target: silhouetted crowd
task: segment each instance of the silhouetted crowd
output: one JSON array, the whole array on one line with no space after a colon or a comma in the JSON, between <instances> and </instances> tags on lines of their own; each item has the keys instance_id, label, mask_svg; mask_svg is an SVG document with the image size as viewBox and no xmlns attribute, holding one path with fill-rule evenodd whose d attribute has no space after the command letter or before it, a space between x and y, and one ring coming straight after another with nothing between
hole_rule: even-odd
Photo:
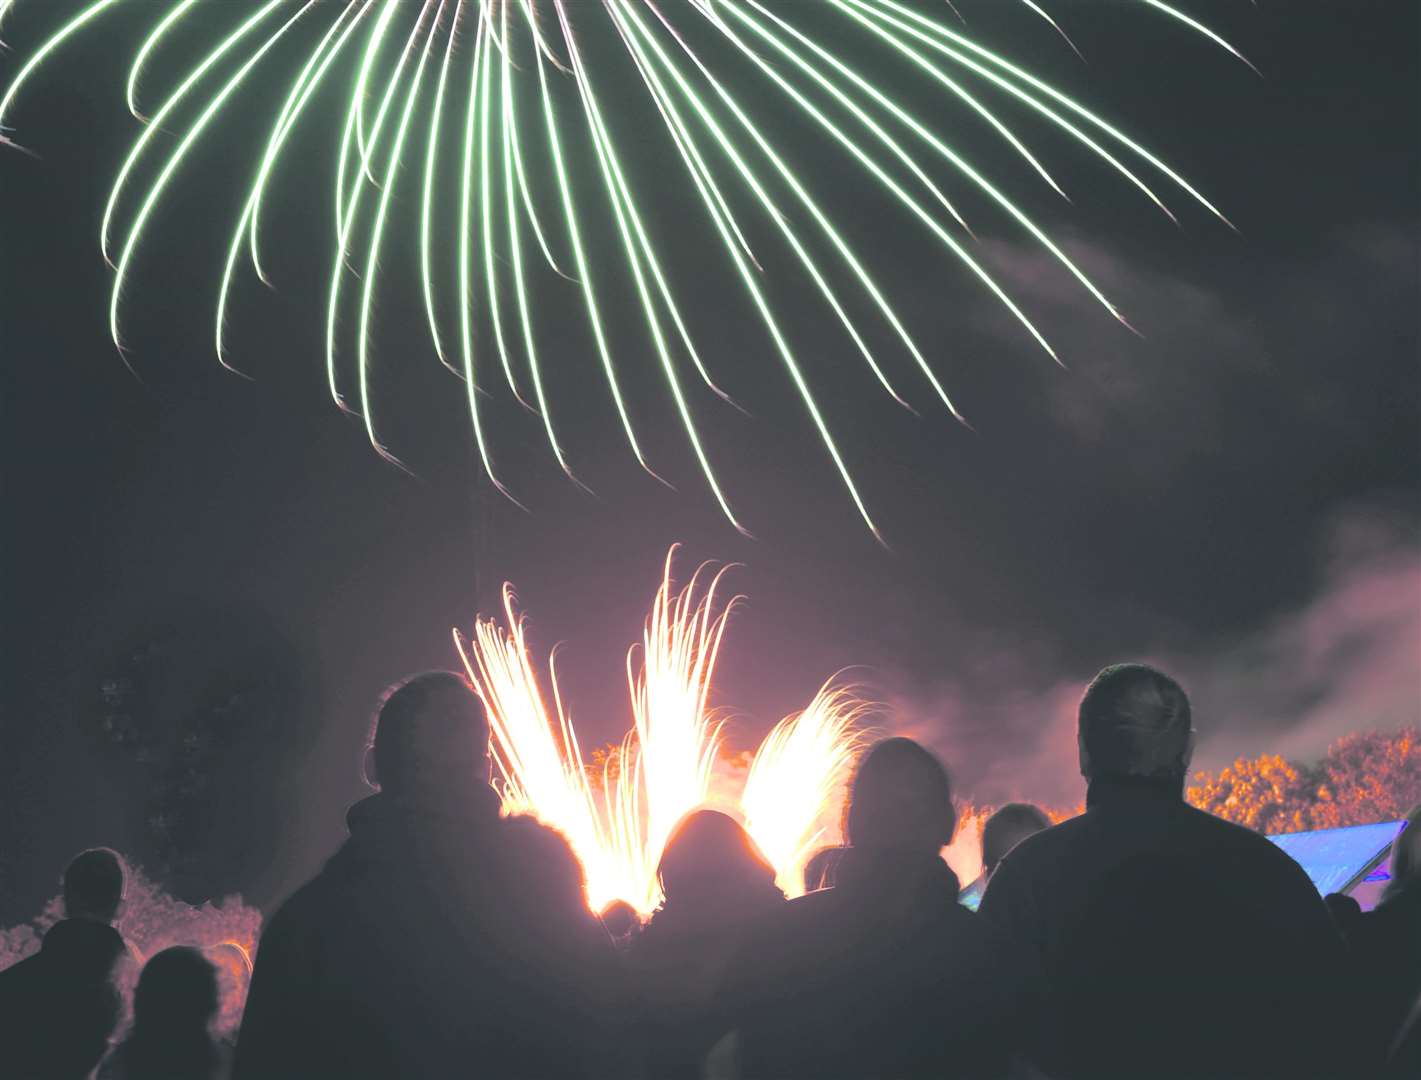
<instances>
[{"instance_id":1,"label":"silhouetted crowd","mask_svg":"<svg viewBox=\"0 0 1421 1080\"><path fill-rule=\"evenodd\" d=\"M123 895L123 864L105 848L78 855L63 876L65 918L48 930L38 953L0 974L0 1076L26 1080L310 1080L314 1078L873 1078L1324 1078L1421 1077L1421 811L1414 811L1393 848L1393 878L1381 904L1365 914L1348 898L1322 899L1297 863L1262 836L1186 805L1182 791L1195 740L1188 699L1175 680L1143 664L1104 669L1079 704L1079 756L1088 791L1085 813L1056 825L1027 803L1003 806L983 828L983 876L964 889L940 854L957 827L948 775L939 759L909 738L881 740L857 764L844 816L845 846L819 851L805 868L806 895L787 901L769 864L734 818L708 809L691 812L671 833L658 867L665 900L647 922L623 902L596 916L586 907L581 864L561 835L527 818L504 818L489 779L487 718L462 677L443 672L415 676L388 692L378 711L365 766L376 792L348 811L349 840L265 925L236 1047L211 1034L220 999L215 969L197 949L169 948L146 961L128 1006L117 986L130 954L114 925Z\"/></svg>"}]
</instances>

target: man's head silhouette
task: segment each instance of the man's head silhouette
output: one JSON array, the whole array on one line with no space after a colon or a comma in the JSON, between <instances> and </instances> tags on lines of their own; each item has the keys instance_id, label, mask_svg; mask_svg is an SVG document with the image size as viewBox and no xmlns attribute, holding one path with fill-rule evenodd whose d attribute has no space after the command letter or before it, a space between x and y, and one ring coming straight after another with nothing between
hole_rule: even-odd
<instances>
[{"instance_id":1,"label":"man's head silhouette","mask_svg":"<svg viewBox=\"0 0 1421 1080\"><path fill-rule=\"evenodd\" d=\"M385 693L378 709L365 764L366 777L384 793L403 800L440 802L467 790L472 783L489 783L489 729L484 707L462 676L449 672L427 672L401 681Z\"/></svg>"},{"instance_id":2,"label":"man's head silhouette","mask_svg":"<svg viewBox=\"0 0 1421 1080\"><path fill-rule=\"evenodd\" d=\"M853 847L891 849L934 855L951 840L957 822L948 774L936 757L910 738L891 738L878 742L859 763L852 784L844 832Z\"/></svg>"},{"instance_id":3,"label":"man's head silhouette","mask_svg":"<svg viewBox=\"0 0 1421 1080\"><path fill-rule=\"evenodd\" d=\"M981 839L983 871L988 878L993 873L1005 855L1020 841L1049 827L1051 822L1044 812L1033 804L1015 802L1006 804L994 812L984 825Z\"/></svg>"},{"instance_id":4,"label":"man's head silhouette","mask_svg":"<svg viewBox=\"0 0 1421 1080\"><path fill-rule=\"evenodd\" d=\"M1189 700L1179 684L1163 672L1142 663L1111 665L1100 672L1086 690L1079 707L1078 739L1081 773L1088 781L1101 777L1181 780L1186 775L1195 745Z\"/></svg>"},{"instance_id":5,"label":"man's head silhouette","mask_svg":"<svg viewBox=\"0 0 1421 1080\"><path fill-rule=\"evenodd\" d=\"M63 902L67 918L78 918L110 923L116 918L124 890L124 872L122 863L116 853L106 847L85 850L71 861L63 874Z\"/></svg>"}]
</instances>

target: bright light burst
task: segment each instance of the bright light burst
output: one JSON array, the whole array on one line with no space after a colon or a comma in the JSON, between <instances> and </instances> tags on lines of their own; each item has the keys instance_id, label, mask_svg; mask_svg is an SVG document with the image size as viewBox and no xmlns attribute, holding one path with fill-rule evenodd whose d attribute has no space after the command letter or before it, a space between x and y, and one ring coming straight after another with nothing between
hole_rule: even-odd
<instances>
[{"instance_id":1,"label":"bright light burst","mask_svg":"<svg viewBox=\"0 0 1421 1080\"><path fill-rule=\"evenodd\" d=\"M634 721L636 764L646 796L646 846L656 859L675 825L688 811L705 802L710 786L712 769L721 744L721 725L709 717L707 701L726 621L735 599L716 609L716 595L727 567L714 574L705 590L697 590L708 567L703 564L680 593L672 593L673 548L667 554L662 581L644 629L639 671L634 662L637 649L628 652L627 669Z\"/></svg>"},{"instance_id":2,"label":"bright light burst","mask_svg":"<svg viewBox=\"0 0 1421 1080\"><path fill-rule=\"evenodd\" d=\"M424 310L434 354L463 380L475 441L487 475L503 491L482 413L496 365L513 394L541 416L553 456L571 477L548 389L573 360L551 359L537 332L539 309L583 307L594 353L633 455L650 472L624 391L627 346L613 341L608 298L630 287L654 362L711 492L730 521L740 528L699 432L688 374L720 394L680 301L691 282L673 286L669 252L706 249L741 286L861 516L878 533L773 301L750 238L777 234L804 278L888 394L907 404L872 340L887 331L946 410L961 415L870 267L811 192L811 179L769 132L762 113L771 99L845 154L865 191L900 209L986 289L1053 358L1051 345L970 248L974 237L944 187L975 193L1046 249L1097 303L1122 318L1100 289L995 182L907 104L902 92L867 75L862 55L874 49L990 127L1040 180L1064 196L1061 186L999 111L998 102L1023 107L1068 136L1173 218L1153 183L1176 189L1222 220L1220 212L1164 161L1081 103L971 38L942 5L913 0L464 0L255 0L246 4L167 0L134 53L124 97L143 126L119 170L103 215L100 246L115 270L109 310L111 336L122 349L121 305L136 257L182 167L202 138L235 131L242 95L285 87L261 149L253 155L247 194L227 251L216 302L215 347L222 364L232 292L244 254L261 280L271 282L262 253L263 206L286 154L313 157L318 113L329 108L331 82L342 103L334 127L333 243L326 295L325 365L331 395L342 408L360 416L373 447L388 459L372 394L374 304L393 225L416 239ZM31 51L0 101L0 133L22 88L61 46L124 3L92 0ZM694 190L699 219L651 214L644 196L674 176ZM652 177L629 168L628 144L635 138L638 159L656 124L667 168ZM1236 55L1214 31L1162 0L1137 1ZM712 270L710 257L695 260L698 277ZM0 19L14 12L16 0L0 0Z\"/></svg>"},{"instance_id":3,"label":"bright light burst","mask_svg":"<svg viewBox=\"0 0 1421 1080\"><path fill-rule=\"evenodd\" d=\"M554 705L550 713L542 693L537 672L526 643L524 619L516 612L513 589L504 587L505 628L494 619L478 619L472 640L466 641L456 633L455 641L474 687L485 704L492 735L492 756L499 776L505 814L529 813L562 832L584 863L590 903L599 908L618 896L643 907L650 901L648 879L654 877L654 859L648 868L635 781L635 746L624 742L620 777L604 770L600 792L594 791L576 734L558 691L554 654L549 670Z\"/></svg>"},{"instance_id":4,"label":"bright light burst","mask_svg":"<svg viewBox=\"0 0 1421 1080\"><path fill-rule=\"evenodd\" d=\"M704 564L681 591L675 592L671 575L673 548L646 624L638 666L633 648L627 664L634 726L594 780L558 690L554 656L548 668L554 706L547 705L510 587L504 589L504 626L494 619L478 619L472 639L454 635L467 671L489 714L495 763L506 813L528 813L562 831L577 852L586 872L589 903L598 910L614 899L624 899L645 914L662 899L655 871L669 833L685 814L707 802L721 739L720 724L713 719L707 702L721 639L734 600L719 605L716 594L725 570L710 575ZM747 826L791 892L797 891L803 860L817 839L860 740L856 725L864 709L848 690L827 684L803 713L784 720L771 732L755 756L742 803Z\"/></svg>"},{"instance_id":5,"label":"bright light burst","mask_svg":"<svg viewBox=\"0 0 1421 1080\"><path fill-rule=\"evenodd\" d=\"M741 798L746 827L777 871L777 882L790 897L803 893L803 866L825 837L825 809L835 803L863 740L860 724L868 707L848 688L831 683L826 683L802 712L784 719L768 734L754 756Z\"/></svg>"}]
</instances>

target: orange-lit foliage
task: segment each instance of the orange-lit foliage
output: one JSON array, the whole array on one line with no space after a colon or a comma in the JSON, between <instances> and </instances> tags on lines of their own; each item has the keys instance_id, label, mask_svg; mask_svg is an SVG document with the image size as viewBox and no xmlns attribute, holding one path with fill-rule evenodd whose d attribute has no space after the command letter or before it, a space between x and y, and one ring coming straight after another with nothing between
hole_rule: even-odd
<instances>
[{"instance_id":1,"label":"orange-lit foliage","mask_svg":"<svg viewBox=\"0 0 1421 1080\"><path fill-rule=\"evenodd\" d=\"M1264 833L1296 832L1311 828L1310 815L1314 797L1314 787L1308 770L1292 763L1277 755L1266 754L1254 759L1239 759L1216 774L1196 773L1187 793L1188 801L1197 807L1222 818Z\"/></svg>"},{"instance_id":2,"label":"orange-lit foliage","mask_svg":"<svg viewBox=\"0 0 1421 1080\"><path fill-rule=\"evenodd\" d=\"M1196 773L1186 795L1193 805L1231 821L1268 833L1291 832L1399 820L1421 801L1421 739L1414 728L1390 732L1351 733L1334 743L1321 761L1313 765L1290 762L1275 754L1238 760L1217 773Z\"/></svg>"},{"instance_id":3,"label":"orange-lit foliage","mask_svg":"<svg viewBox=\"0 0 1421 1080\"><path fill-rule=\"evenodd\" d=\"M1421 801L1421 734L1412 728L1391 734L1374 732L1349 735L1332 745L1320 766L1320 780L1312 819L1314 828L1327 828L1402 818Z\"/></svg>"},{"instance_id":4,"label":"orange-lit foliage","mask_svg":"<svg viewBox=\"0 0 1421 1080\"><path fill-rule=\"evenodd\" d=\"M261 925L261 913L235 896L195 907L167 894L135 865L128 864L124 901L117 925L138 962L127 971L126 983L131 983L139 965L158 952L175 944L199 947L217 968L222 998L221 1009L215 1025L220 1035L233 1035L241 1019L250 977L249 957L254 956ZM62 917L62 900L56 895L34 921L0 932L0 971L38 950L42 935ZM122 988L131 995L131 984Z\"/></svg>"},{"instance_id":5,"label":"orange-lit foliage","mask_svg":"<svg viewBox=\"0 0 1421 1080\"><path fill-rule=\"evenodd\" d=\"M1330 746L1322 760L1313 764L1294 762L1273 753L1236 761L1217 772L1196 772L1186 791L1189 803L1217 816L1264 833L1275 834L1401 820L1421 801L1421 732L1411 728L1391 732L1364 732L1347 735ZM982 822L994 811L994 806L959 802L959 822L979 836ZM1071 807L1044 807L1053 825L1084 812L1084 803ZM953 848L971 845L960 837Z\"/></svg>"}]
</instances>

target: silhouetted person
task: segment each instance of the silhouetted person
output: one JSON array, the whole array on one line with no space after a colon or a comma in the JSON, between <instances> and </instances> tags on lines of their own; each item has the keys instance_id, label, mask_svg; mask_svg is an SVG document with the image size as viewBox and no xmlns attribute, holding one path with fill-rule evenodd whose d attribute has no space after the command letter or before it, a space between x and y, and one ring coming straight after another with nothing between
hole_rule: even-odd
<instances>
[{"instance_id":1,"label":"silhouetted person","mask_svg":"<svg viewBox=\"0 0 1421 1080\"><path fill-rule=\"evenodd\" d=\"M859 764L852 785L844 830L849 844L838 860L834 887L796 898L762 924L742 953L721 997L727 1020L739 1032L742 1075L752 1078L996 1077L1004 1070L1014 1031L1030 1018L1037 992L1029 958L997 929L956 903L959 882L938 853L952 838L956 821L947 774L936 758L912 740L897 738L878 743Z\"/></svg>"},{"instance_id":2,"label":"silhouetted person","mask_svg":"<svg viewBox=\"0 0 1421 1080\"><path fill-rule=\"evenodd\" d=\"M1357 989L1365 1001L1370 1038L1391 1046L1421 994L1421 806L1409 813L1406 824L1392 845L1391 878L1376 909L1359 915L1347 935L1359 963L1361 978ZM1407 1062L1421 1066L1421 1061Z\"/></svg>"},{"instance_id":3,"label":"silhouetted person","mask_svg":"<svg viewBox=\"0 0 1421 1080\"><path fill-rule=\"evenodd\" d=\"M213 1037L212 1024L220 1005L217 971L196 948L177 946L159 952L144 966L134 993L134 1024L131 1032L99 1070L98 1080L224 1080L230 1069L230 1048Z\"/></svg>"},{"instance_id":4,"label":"silhouetted person","mask_svg":"<svg viewBox=\"0 0 1421 1080\"><path fill-rule=\"evenodd\" d=\"M834 881L834 871L840 857L845 849L841 846L827 846L819 849L806 861L803 872L803 880L805 892L813 892L821 889L833 887Z\"/></svg>"},{"instance_id":5,"label":"silhouetted person","mask_svg":"<svg viewBox=\"0 0 1421 1080\"><path fill-rule=\"evenodd\" d=\"M119 967L128 961L124 941L112 925L120 906L124 887L123 866L114 852L100 848L83 852L68 865L63 877L64 918L46 932L39 952L0 974L0 1072L17 1080L78 1080L87 1077L108 1050L110 1036L121 1015L121 1000L115 982Z\"/></svg>"},{"instance_id":6,"label":"silhouetted person","mask_svg":"<svg viewBox=\"0 0 1421 1080\"><path fill-rule=\"evenodd\" d=\"M737 821L718 811L701 810L685 815L669 836L657 869L665 898L631 949L629 960L639 998L648 1073L657 1080L700 1078L703 1059L724 1030L714 1012L714 994L751 928L768 914L784 906L785 897L775 883L775 871Z\"/></svg>"},{"instance_id":7,"label":"silhouetted person","mask_svg":"<svg viewBox=\"0 0 1421 1080\"><path fill-rule=\"evenodd\" d=\"M980 914L1038 950L1053 990L1054 1031L1041 1031L1036 1060L1055 1077L1290 1077L1351 1075L1358 1069L1345 949L1318 894L1298 864L1260 835L1192 808L1182 798L1194 742L1189 701L1177 682L1149 666L1130 664L1105 668L1086 691L1079 708L1079 765L1089 784L1086 813L1021 841L1002 861L987 887Z\"/></svg>"},{"instance_id":8,"label":"silhouetted person","mask_svg":"<svg viewBox=\"0 0 1421 1080\"><path fill-rule=\"evenodd\" d=\"M965 898L970 892L972 901L968 906L976 909L992 874L1004 856L1023 839L1050 827L1050 820L1042 810L1030 803L1012 802L1004 805L992 813L983 826L981 838L982 871L978 878L962 890Z\"/></svg>"},{"instance_id":9,"label":"silhouetted person","mask_svg":"<svg viewBox=\"0 0 1421 1080\"><path fill-rule=\"evenodd\" d=\"M564 835L527 816L516 816L501 823L507 848L503 864L503 900L486 913L486 928L501 978L499 1012L505 1030L497 1046L505 1064L489 1069L488 1076L564 1077L635 1077L640 1058L630 1038L632 993L610 934L588 907L584 869Z\"/></svg>"},{"instance_id":10,"label":"silhouetted person","mask_svg":"<svg viewBox=\"0 0 1421 1080\"><path fill-rule=\"evenodd\" d=\"M243 1080L320 1077L389 1077L610 1075L603 1047L619 1001L612 943L584 904L579 867L562 839L531 822L500 822L498 797L489 784L488 725L481 704L461 676L432 672L405 681L388 694L378 713L365 771L380 791L353 806L346 817L351 836L319 874L281 907L262 934L237 1050L236 1075Z\"/></svg>"},{"instance_id":11,"label":"silhouetted person","mask_svg":"<svg viewBox=\"0 0 1421 1080\"><path fill-rule=\"evenodd\" d=\"M983 874L989 880L1004 857L1019 843L1026 838L1050 827L1050 820L1044 812L1032 804L1014 802L1006 804L994 812L983 825L982 840Z\"/></svg>"},{"instance_id":12,"label":"silhouetted person","mask_svg":"<svg viewBox=\"0 0 1421 1080\"><path fill-rule=\"evenodd\" d=\"M1336 928L1346 938L1350 935L1355 925L1362 915L1361 905L1354 897L1340 893L1331 893L1322 897Z\"/></svg>"},{"instance_id":13,"label":"silhouetted person","mask_svg":"<svg viewBox=\"0 0 1421 1080\"><path fill-rule=\"evenodd\" d=\"M619 948L624 949L632 945L642 930L642 922L636 910L628 901L617 899L604 906L599 916L608 933Z\"/></svg>"}]
</instances>

